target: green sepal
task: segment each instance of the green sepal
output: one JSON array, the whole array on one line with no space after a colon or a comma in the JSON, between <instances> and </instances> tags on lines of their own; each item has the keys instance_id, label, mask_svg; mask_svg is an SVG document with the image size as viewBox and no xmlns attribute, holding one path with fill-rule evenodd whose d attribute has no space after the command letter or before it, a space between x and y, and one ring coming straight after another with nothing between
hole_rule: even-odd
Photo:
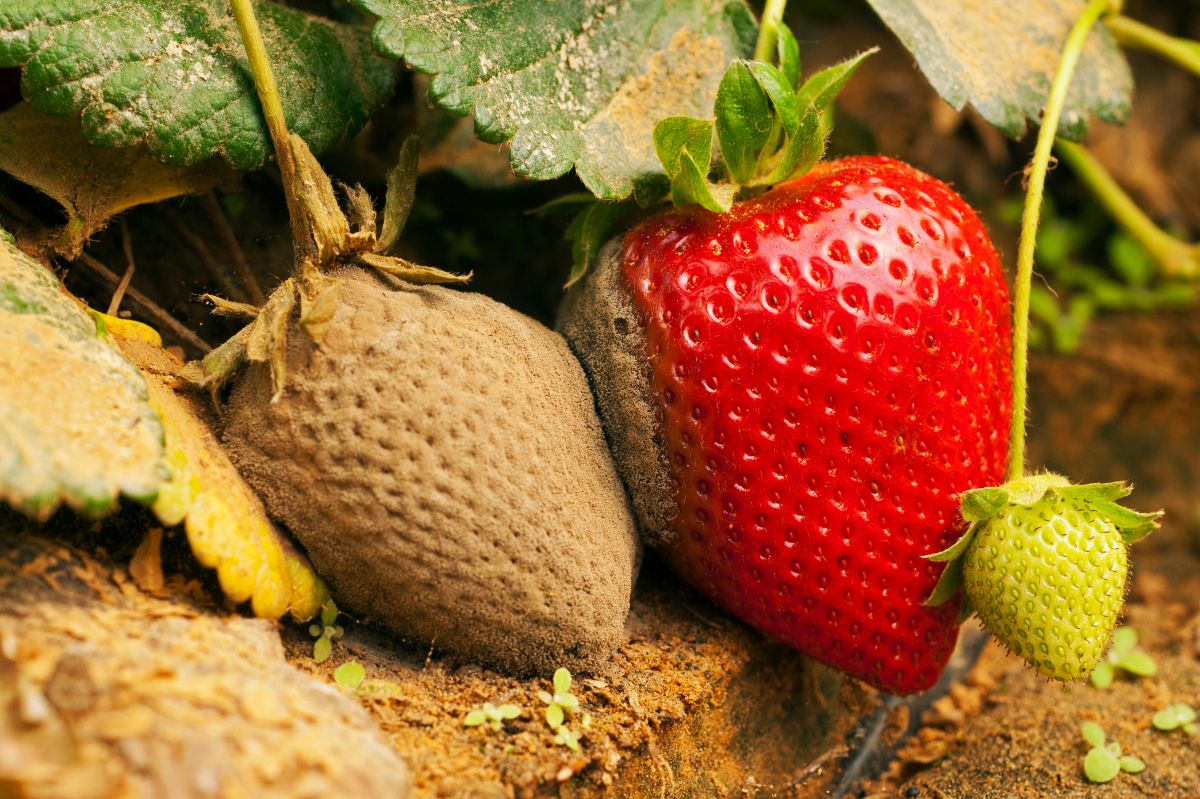
<instances>
[{"instance_id":1,"label":"green sepal","mask_svg":"<svg viewBox=\"0 0 1200 799\"><path fill-rule=\"evenodd\" d=\"M984 521L994 516L1003 506L1009 502L1009 492L1002 486L967 490L962 494L960 509L963 518L970 522Z\"/></svg>"},{"instance_id":2,"label":"green sepal","mask_svg":"<svg viewBox=\"0 0 1200 799\"><path fill-rule=\"evenodd\" d=\"M804 112L795 135L789 137L786 145L776 157L776 161L769 173L750 182L750 186L773 185L782 182L796 175L805 173L821 159L826 149L827 130L822 113L810 106Z\"/></svg>"},{"instance_id":3,"label":"green sepal","mask_svg":"<svg viewBox=\"0 0 1200 799\"><path fill-rule=\"evenodd\" d=\"M801 74L801 60L799 46L793 34L787 25L780 23L777 28L776 47L777 62L779 69L784 75L793 91L799 86Z\"/></svg>"},{"instance_id":4,"label":"green sepal","mask_svg":"<svg viewBox=\"0 0 1200 799\"><path fill-rule=\"evenodd\" d=\"M1126 497L1132 493L1132 486L1123 482L1112 482L1108 483L1100 483L1058 486L1054 488L1055 492L1066 498L1096 503L1111 502Z\"/></svg>"},{"instance_id":5,"label":"green sepal","mask_svg":"<svg viewBox=\"0 0 1200 799\"><path fill-rule=\"evenodd\" d=\"M687 117L668 117L655 124L654 139L656 152L670 180L670 199L677 207L694 204L716 213L726 212L732 203L733 187L722 193L723 204L714 193L715 187L707 181L707 175L712 153L713 122Z\"/></svg>"},{"instance_id":6,"label":"green sepal","mask_svg":"<svg viewBox=\"0 0 1200 799\"><path fill-rule=\"evenodd\" d=\"M802 107L810 105L821 111L828 108L866 58L879 51L879 47L874 47L858 55L815 73L797 91L797 102Z\"/></svg>"},{"instance_id":7,"label":"green sepal","mask_svg":"<svg viewBox=\"0 0 1200 799\"><path fill-rule=\"evenodd\" d=\"M748 66L749 70L768 99L785 134L793 137L801 122L801 108L796 100L796 96L787 76L779 68L760 62L750 62Z\"/></svg>"},{"instance_id":8,"label":"green sepal","mask_svg":"<svg viewBox=\"0 0 1200 799\"><path fill-rule=\"evenodd\" d=\"M927 607L938 607L949 600L962 589L964 580L963 575L963 559L955 558L948 563L930 596L922 604ZM960 541L969 537L969 535L965 535ZM925 556L929 558L933 556Z\"/></svg>"},{"instance_id":9,"label":"green sepal","mask_svg":"<svg viewBox=\"0 0 1200 799\"><path fill-rule=\"evenodd\" d=\"M1116 525L1125 544L1131 545L1140 541L1160 526L1160 519L1163 515L1163 510L1147 513L1135 511L1112 502L1097 503L1098 509L1109 517L1112 522Z\"/></svg>"},{"instance_id":10,"label":"green sepal","mask_svg":"<svg viewBox=\"0 0 1200 799\"><path fill-rule=\"evenodd\" d=\"M593 201L578 214L567 229L565 237L572 242L573 265L564 288L569 288L585 276L597 253L608 237L615 224L635 206L631 201L614 202Z\"/></svg>"},{"instance_id":11,"label":"green sepal","mask_svg":"<svg viewBox=\"0 0 1200 799\"><path fill-rule=\"evenodd\" d=\"M747 61L734 61L727 69L718 87L714 108L716 132L724 162L736 183L745 183L753 177L759 151L766 145L771 133L771 118L767 93L756 78Z\"/></svg>"},{"instance_id":12,"label":"green sepal","mask_svg":"<svg viewBox=\"0 0 1200 799\"><path fill-rule=\"evenodd\" d=\"M391 254L395 248L405 227L414 202L418 171L419 149L420 139L411 135L404 141L396 164L388 174L382 222L374 252L386 255Z\"/></svg>"},{"instance_id":13,"label":"green sepal","mask_svg":"<svg viewBox=\"0 0 1200 799\"><path fill-rule=\"evenodd\" d=\"M925 559L937 562L946 562L960 559L972 541L982 520L978 520L971 523L963 534L952 544L947 548L939 552L923 556Z\"/></svg>"}]
</instances>

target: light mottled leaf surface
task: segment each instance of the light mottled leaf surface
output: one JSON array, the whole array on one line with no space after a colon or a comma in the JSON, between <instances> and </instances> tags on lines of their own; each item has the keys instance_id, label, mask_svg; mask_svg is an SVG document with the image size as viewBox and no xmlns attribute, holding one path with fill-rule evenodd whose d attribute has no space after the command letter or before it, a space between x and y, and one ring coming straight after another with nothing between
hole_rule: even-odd
<instances>
[{"instance_id":1,"label":"light mottled leaf surface","mask_svg":"<svg viewBox=\"0 0 1200 799\"><path fill-rule=\"evenodd\" d=\"M987 120L1012 138L1022 136L1030 122L1037 124L1070 27L1085 8L1083 0L970 0L950 4L941 0L867 0L915 58L935 90L956 110L969 103ZM1084 135L1090 114L1111 121L1124 121L1129 112L1133 79L1126 59L1107 30L1101 24L1092 30L1079 61L1060 123L1059 133L1075 140Z\"/></svg>"},{"instance_id":2,"label":"light mottled leaf surface","mask_svg":"<svg viewBox=\"0 0 1200 799\"><path fill-rule=\"evenodd\" d=\"M0 346L0 499L33 518L45 519L62 503L86 513L98 515L112 510L122 494L144 501L152 501L164 476L162 427L148 400L146 384L137 369L100 335L96 320L62 289L57 278L38 262L23 254L1 230L0 236Z\"/></svg>"},{"instance_id":3,"label":"light mottled leaf surface","mask_svg":"<svg viewBox=\"0 0 1200 799\"><path fill-rule=\"evenodd\" d=\"M586 186L600 198L614 200L666 189L651 139L655 122L670 115L710 116L718 83L729 60L749 54L755 33L754 21L742 0L551 0L539 3L503 0L353 0L357 6L380 17L373 36L378 49L433 77L429 97L442 109L461 116L474 112L476 136L493 144L511 140L510 153L515 173L538 180L558 177L574 167Z\"/></svg>"},{"instance_id":4,"label":"light mottled leaf surface","mask_svg":"<svg viewBox=\"0 0 1200 799\"><path fill-rule=\"evenodd\" d=\"M228 0L8 0L0 4L0 67L22 66L22 94L39 110L62 115L81 115L84 134L91 143L111 147L145 146L152 156L170 164L194 165L219 155L238 170L258 168L272 151L237 28ZM268 2L257 2L256 9L279 85L288 126L318 153L361 127L375 106L391 94L395 66L372 54L367 31L314 17Z\"/></svg>"}]
</instances>

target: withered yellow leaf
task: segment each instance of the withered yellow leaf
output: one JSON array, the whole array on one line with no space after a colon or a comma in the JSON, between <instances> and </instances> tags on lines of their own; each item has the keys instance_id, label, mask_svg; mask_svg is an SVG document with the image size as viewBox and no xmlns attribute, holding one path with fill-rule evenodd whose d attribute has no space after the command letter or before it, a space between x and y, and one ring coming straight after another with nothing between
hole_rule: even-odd
<instances>
[{"instance_id":1,"label":"withered yellow leaf","mask_svg":"<svg viewBox=\"0 0 1200 799\"><path fill-rule=\"evenodd\" d=\"M166 444L166 461L173 477L161 486L152 509L164 525L183 524L193 553L202 565L216 570L222 591L235 602L249 601L256 616L277 619L288 612L299 621L314 617L331 593L309 563L273 525L257 495L244 482L203 417L204 411L196 400L173 390L182 363L165 351L140 339L118 339L124 351L142 368L149 388L150 402L162 419Z\"/></svg>"}]
</instances>

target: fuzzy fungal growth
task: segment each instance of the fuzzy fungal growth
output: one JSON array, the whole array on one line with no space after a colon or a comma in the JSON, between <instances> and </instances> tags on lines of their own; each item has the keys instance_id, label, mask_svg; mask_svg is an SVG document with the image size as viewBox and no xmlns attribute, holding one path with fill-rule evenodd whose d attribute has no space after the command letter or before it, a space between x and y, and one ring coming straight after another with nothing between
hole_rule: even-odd
<instances>
[{"instance_id":1,"label":"fuzzy fungal growth","mask_svg":"<svg viewBox=\"0 0 1200 799\"><path fill-rule=\"evenodd\" d=\"M224 438L236 463L276 517L288 525L332 586L340 606L352 614L466 657L517 672L596 667L621 643L640 549L627 501L607 448L584 374L560 336L487 297L435 287L391 286L356 269L341 272L340 305L319 346L294 328L289 335L288 383L280 399L271 403L271 376L263 365L247 368L232 393Z\"/></svg>"}]
</instances>

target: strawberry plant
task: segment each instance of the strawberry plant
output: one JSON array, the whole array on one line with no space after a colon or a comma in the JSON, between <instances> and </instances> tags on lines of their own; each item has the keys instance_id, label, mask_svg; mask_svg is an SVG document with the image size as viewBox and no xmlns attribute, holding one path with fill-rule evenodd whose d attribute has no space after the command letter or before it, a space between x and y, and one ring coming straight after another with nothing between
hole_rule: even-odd
<instances>
[{"instance_id":1,"label":"strawberry plant","mask_svg":"<svg viewBox=\"0 0 1200 799\"><path fill-rule=\"evenodd\" d=\"M21 235L0 240L0 499L39 522L63 505L89 517L115 512L121 497L146 506L163 526L182 525L198 564L214 570L222 593L261 617L307 620L318 664L345 635L338 608L426 648L519 675L554 671L553 691L538 692L555 745L576 758L590 719L571 690L572 672L609 668L622 644L645 545L703 596L765 635L889 694L918 694L939 682L968 614L1046 677L1110 684L1116 671L1151 677L1154 664L1119 630L1134 543L1156 529L1160 516L1119 505L1132 489L1123 482L1082 483L1026 467L1027 349L1038 337L1064 355L1077 350L1095 313L1193 304L1200 251L1149 218L1081 143L1090 118L1125 120L1133 87L1122 46L1149 50L1198 73L1197 45L1131 20L1108 0L1008 3L980 16L934 0L868 0L945 100L1013 138L1037 127L1011 287L999 248L964 193L919 167L880 153L846 155L832 148L838 102L879 56L879 47L812 70L778 0L652 0L522 3L361 0L328 4L325 17L273 0L61 0L0 3L0 67L20 71L20 101L0 113L0 170L46 196L27 205L0 197L0 216ZM492 159L503 144L503 180L555 181L542 215L564 214L571 253L542 294L559 307L555 328L461 285L489 273L466 212L440 218L440 249L419 247L407 226L423 214L416 184L423 162ZM190 194L231 263L187 223L175 225L193 248L224 342L182 316L171 278L138 271L126 211ZM260 268L240 247L232 216L266 252L284 212L230 187L260 169L265 193L281 188L291 233L290 261ZM1053 152L1121 232L1042 207ZM54 259L112 282L107 314L92 311L63 290ZM1088 778L1100 782L1145 767L1088 727ZM89 251L115 218L127 270L113 275ZM333 677L349 694L399 696L348 662ZM486 703L453 725L501 729L521 708ZM1084 262L1103 228L1112 269ZM437 255L481 261L460 273L421 261ZM1185 706L1170 706L1155 718L1191 731ZM54 227L39 223L45 197L63 207ZM163 347L162 335L191 349L187 364ZM335 183L326 167L380 189ZM121 318L123 302L158 329ZM1050 285L1033 286L1035 253ZM144 212L177 218L177 203Z\"/></svg>"}]
</instances>

